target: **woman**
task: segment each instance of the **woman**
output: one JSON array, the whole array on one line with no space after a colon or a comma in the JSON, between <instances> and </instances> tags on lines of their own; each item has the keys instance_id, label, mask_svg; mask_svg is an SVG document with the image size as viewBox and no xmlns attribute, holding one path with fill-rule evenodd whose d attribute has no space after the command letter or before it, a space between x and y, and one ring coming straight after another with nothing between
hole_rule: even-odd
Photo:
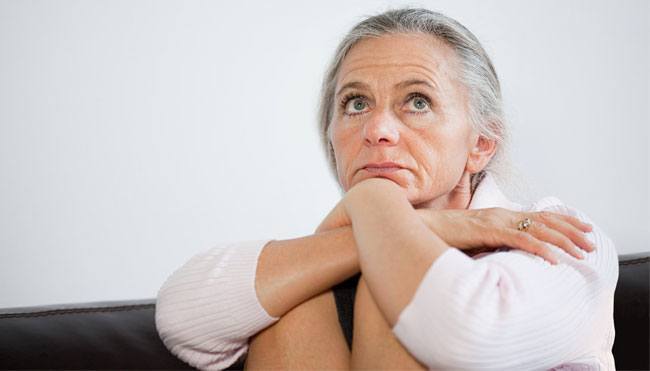
<instances>
[{"instance_id":1,"label":"woman","mask_svg":"<svg viewBox=\"0 0 650 371\"><path fill-rule=\"evenodd\" d=\"M504 153L505 128L502 117L499 82L488 56L474 36L459 23L443 15L422 9L399 9L368 18L353 28L340 45L324 81L321 108L321 132L333 169L345 194L312 235L289 240L248 241L214 248L198 254L170 276L158 293L156 324L162 340L175 355L201 369L223 369L247 354L247 368L343 369L348 368L532 369L569 368L573 365L613 370L613 296L618 276L617 252L611 240L582 213L549 196L527 207L509 201L497 187L493 174ZM349 347L339 325L332 286L358 276L354 313L354 332Z\"/></svg>"}]
</instances>

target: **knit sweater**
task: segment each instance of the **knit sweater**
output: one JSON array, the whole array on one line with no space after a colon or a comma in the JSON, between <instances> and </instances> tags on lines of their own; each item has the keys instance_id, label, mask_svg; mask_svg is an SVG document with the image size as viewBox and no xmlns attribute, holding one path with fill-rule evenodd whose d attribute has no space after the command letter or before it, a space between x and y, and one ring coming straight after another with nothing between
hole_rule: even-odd
<instances>
[{"instance_id":1,"label":"knit sweater","mask_svg":"<svg viewBox=\"0 0 650 371\"><path fill-rule=\"evenodd\" d=\"M612 348L614 340L613 301L618 275L618 255L612 240L584 214L553 197L546 197L527 207L511 202L500 191L489 173L479 184L469 205L469 209L497 207L520 211L550 211L574 216L593 225L593 230L586 236L597 247L591 253L584 252L584 260L577 259L554 245L547 244L558 259L559 265L552 265L542 258L524 251L506 247L470 257L452 246L431 264L410 301L400 314L392 330L396 337L415 358L431 369L528 370L568 369L615 370ZM200 369L215 370L227 368L247 352L250 338L279 319L268 314L258 300L255 289L255 274L259 255L271 238L219 245L195 255L168 278L158 292L155 320L158 331L165 346L180 359Z\"/></svg>"}]
</instances>

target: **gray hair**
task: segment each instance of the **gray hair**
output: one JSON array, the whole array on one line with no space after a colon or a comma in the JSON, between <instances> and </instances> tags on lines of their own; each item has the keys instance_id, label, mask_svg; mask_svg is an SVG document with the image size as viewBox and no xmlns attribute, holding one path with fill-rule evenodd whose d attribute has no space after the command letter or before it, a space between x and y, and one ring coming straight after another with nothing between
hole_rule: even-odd
<instances>
[{"instance_id":1,"label":"gray hair","mask_svg":"<svg viewBox=\"0 0 650 371\"><path fill-rule=\"evenodd\" d=\"M502 102L500 86L495 69L489 57L475 36L459 22L440 13L420 8L401 8L387 11L365 19L352 28L338 46L323 79L319 112L319 132L331 170L337 179L336 162L333 148L330 141L329 130L334 110L334 99L337 76L343 60L352 47L362 39L377 37L388 34L421 33L435 36L453 48L459 57L461 69L461 81L469 89L469 109L470 123L479 134L496 141L497 146L495 154L486 168L479 172L471 175L471 193L485 176L486 169L499 174L498 167L505 162L505 147L507 140L507 133L502 108Z\"/></svg>"}]
</instances>

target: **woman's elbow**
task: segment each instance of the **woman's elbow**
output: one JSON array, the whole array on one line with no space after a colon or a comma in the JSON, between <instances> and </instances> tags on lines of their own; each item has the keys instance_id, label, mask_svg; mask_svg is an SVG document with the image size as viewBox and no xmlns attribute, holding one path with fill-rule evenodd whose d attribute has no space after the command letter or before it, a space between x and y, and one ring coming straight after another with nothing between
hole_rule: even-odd
<instances>
[{"instance_id":1,"label":"woman's elbow","mask_svg":"<svg viewBox=\"0 0 650 371\"><path fill-rule=\"evenodd\" d=\"M218 331L219 325L211 331L204 331L208 324L204 319L191 315L193 309L187 305L181 305L163 293L157 297L155 316L155 325L160 338L167 349L177 357L192 366L202 369L214 369L218 370L226 368L237 360L247 349L246 342L235 342L228 338L224 331Z\"/></svg>"},{"instance_id":2,"label":"woman's elbow","mask_svg":"<svg viewBox=\"0 0 650 371\"><path fill-rule=\"evenodd\" d=\"M199 322L205 317L198 310L199 306L196 300L197 291L189 293L184 290L179 290L179 288L185 286L183 282L179 282L179 275L182 276L182 270L178 270L167 279L158 291L156 299L155 316L155 325L159 335L165 346L174 354L178 356L185 348L189 349L196 348L196 342L200 334L196 332L201 329Z\"/></svg>"},{"instance_id":3,"label":"woman's elbow","mask_svg":"<svg viewBox=\"0 0 650 371\"><path fill-rule=\"evenodd\" d=\"M162 288L158 294L156 301L155 316L155 325L160 338L166 347L174 354L178 356L184 347L191 347L192 338L190 330L191 319L187 317L187 311L182 302L177 302L174 296L166 293Z\"/></svg>"}]
</instances>

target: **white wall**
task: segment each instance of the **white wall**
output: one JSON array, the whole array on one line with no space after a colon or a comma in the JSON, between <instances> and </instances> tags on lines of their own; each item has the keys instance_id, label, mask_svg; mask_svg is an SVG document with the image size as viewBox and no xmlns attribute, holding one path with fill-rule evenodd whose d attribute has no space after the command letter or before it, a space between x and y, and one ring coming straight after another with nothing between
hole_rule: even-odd
<instances>
[{"instance_id":1,"label":"white wall","mask_svg":"<svg viewBox=\"0 0 650 371\"><path fill-rule=\"evenodd\" d=\"M295 0L282 2L60 1L0 1L0 307L154 297L165 278L194 254L222 242L264 238L291 238L311 233L339 197L338 188L328 172L315 129L318 92L325 65L342 35L364 16L407 2L347 1L308 2ZM648 1L436 1L415 3L457 18L479 36L494 61L503 85L506 109L513 132L513 161L540 195L552 194L588 213L616 241L620 254L649 250L648 145L649 104Z\"/></svg>"}]
</instances>

